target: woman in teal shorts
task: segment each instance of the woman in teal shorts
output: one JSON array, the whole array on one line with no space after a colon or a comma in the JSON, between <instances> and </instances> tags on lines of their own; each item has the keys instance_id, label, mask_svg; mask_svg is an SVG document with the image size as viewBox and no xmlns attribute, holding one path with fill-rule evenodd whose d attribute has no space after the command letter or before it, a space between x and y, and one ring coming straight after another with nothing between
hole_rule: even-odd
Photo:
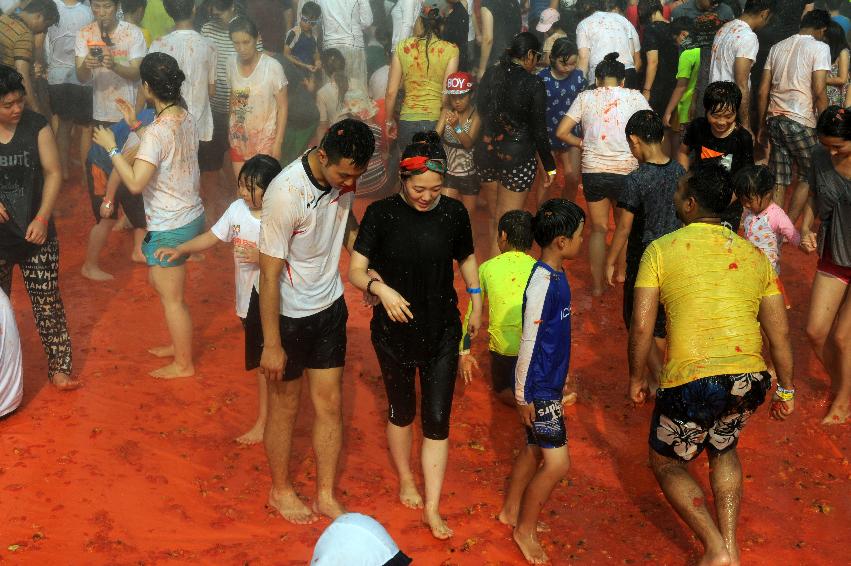
<instances>
[{"instance_id":1,"label":"woman in teal shorts","mask_svg":"<svg viewBox=\"0 0 851 566\"><path fill-rule=\"evenodd\" d=\"M162 302L172 344L148 351L159 357L174 357L172 363L150 373L153 377L162 378L188 377L194 374L191 346L192 326L190 315L184 300L185 258L177 258L172 261L160 261L153 254L159 247L175 247L195 237L205 229L204 209L200 196L200 175L197 157L198 137L194 121L186 110L180 92L185 77L174 58L164 53L151 53L143 59L140 68L143 91L147 104L155 109L156 117L149 126L142 127L129 103L121 99L117 101L128 124L140 135L141 142L132 164L122 154L110 129L96 128L93 141L108 151L115 170L131 193L142 193L148 230L142 248L150 269L150 279Z\"/></svg>"}]
</instances>

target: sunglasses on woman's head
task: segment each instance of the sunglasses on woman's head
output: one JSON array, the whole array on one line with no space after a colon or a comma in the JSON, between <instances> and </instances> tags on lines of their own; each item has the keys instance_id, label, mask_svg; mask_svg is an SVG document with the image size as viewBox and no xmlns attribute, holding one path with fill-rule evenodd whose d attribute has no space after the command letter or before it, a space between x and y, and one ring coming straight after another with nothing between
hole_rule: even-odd
<instances>
[{"instance_id":1,"label":"sunglasses on woman's head","mask_svg":"<svg viewBox=\"0 0 851 566\"><path fill-rule=\"evenodd\" d=\"M315 25L317 24L322 20L318 19L311 19L304 16L302 16L301 19L302 22L312 25Z\"/></svg>"}]
</instances>

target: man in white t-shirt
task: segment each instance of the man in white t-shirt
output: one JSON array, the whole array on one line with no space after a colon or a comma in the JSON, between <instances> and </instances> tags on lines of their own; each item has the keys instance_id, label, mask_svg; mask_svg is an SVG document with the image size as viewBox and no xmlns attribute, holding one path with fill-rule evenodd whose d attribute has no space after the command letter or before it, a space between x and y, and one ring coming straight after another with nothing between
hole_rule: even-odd
<instances>
[{"instance_id":1,"label":"man in white t-shirt","mask_svg":"<svg viewBox=\"0 0 851 566\"><path fill-rule=\"evenodd\" d=\"M59 21L47 30L44 45L45 58L47 63L47 76L50 105L54 115L51 121L56 135L60 159L63 167L63 175L68 176L69 149L72 126L77 125L80 130L80 155L87 155L91 143L92 101L92 90L90 86L81 85L76 75L75 45L77 32L94 20L91 8L80 0L55 0L59 15Z\"/></svg>"},{"instance_id":2,"label":"man in white t-shirt","mask_svg":"<svg viewBox=\"0 0 851 566\"><path fill-rule=\"evenodd\" d=\"M397 44L403 40L412 36L413 29L414 25L422 10L423 0L398 0L391 11L390 16L392 23L391 53L395 52Z\"/></svg>"},{"instance_id":3,"label":"man in white t-shirt","mask_svg":"<svg viewBox=\"0 0 851 566\"><path fill-rule=\"evenodd\" d=\"M826 79L831 67L830 47L823 41L831 20L829 12L822 10L813 10L804 15L799 33L784 40L772 47L765 65L759 91L759 144L764 145L770 138L771 146L769 165L775 177L774 202L785 207L785 189L792 184L792 164L797 165L798 184L788 216L795 222L803 210L808 194L808 180L810 175L812 150L819 144L816 132L817 116L827 108Z\"/></svg>"},{"instance_id":4,"label":"man in white t-shirt","mask_svg":"<svg viewBox=\"0 0 851 566\"><path fill-rule=\"evenodd\" d=\"M149 52L164 52L175 58L186 77L181 89L182 94L190 113L195 120L200 142L211 142L213 135L213 122L210 104L210 97L215 95L217 54L215 46L212 42L193 29L193 19L195 11L195 0L164 0L165 11L175 22L174 31L152 42Z\"/></svg>"},{"instance_id":5,"label":"man in white t-shirt","mask_svg":"<svg viewBox=\"0 0 851 566\"><path fill-rule=\"evenodd\" d=\"M626 66L626 76L624 85L628 88L637 88L638 82L637 74L641 69L640 43L639 36L634 27L622 14L618 2L609 12L599 10L582 20L576 28L576 33L578 52L577 68L583 71L591 84L594 85L596 67L607 54L615 52L619 54L618 60Z\"/></svg>"},{"instance_id":6,"label":"man in white t-shirt","mask_svg":"<svg viewBox=\"0 0 851 566\"><path fill-rule=\"evenodd\" d=\"M77 34L75 48L76 70L77 78L83 83L93 83L93 120L102 125L111 125L121 120L122 116L115 99L122 98L131 104L135 103L140 83L139 67L147 51L147 47L141 29L134 25L117 19L118 0L92 0L91 5L95 21L81 29Z\"/></svg>"},{"instance_id":7,"label":"man in white t-shirt","mask_svg":"<svg viewBox=\"0 0 851 566\"><path fill-rule=\"evenodd\" d=\"M751 130L750 117L751 94L750 89L750 72L759 50L759 42L755 32L766 25L776 4L776 0L747 0L743 13L740 18L728 22L718 31L713 42L709 78L709 82L728 81L735 82L742 92L742 102L738 111L739 123L747 129Z\"/></svg>"},{"instance_id":8,"label":"man in white t-shirt","mask_svg":"<svg viewBox=\"0 0 851 566\"><path fill-rule=\"evenodd\" d=\"M349 79L361 85L366 85L368 81L366 66L365 44L363 31L373 24L373 15L369 0L322 0L320 4L322 9L323 49L336 48L342 53L346 61L346 71Z\"/></svg>"},{"instance_id":9,"label":"man in white t-shirt","mask_svg":"<svg viewBox=\"0 0 851 566\"><path fill-rule=\"evenodd\" d=\"M263 330L263 349L260 368L268 380L268 412L264 441L272 477L269 505L277 509L286 520L300 525L317 521L316 512L335 518L346 511L334 496L336 471L342 440L341 382L346 350L346 328L347 314L339 268L342 245L352 252L358 226L351 210L357 178L365 172L376 145L372 132L364 122L348 119L331 126L319 146L289 165L272 181L264 194L259 245L260 257L260 313ZM289 474L292 433L298 411L302 375L306 371L315 412L313 438L317 469L317 493L313 511L302 502L294 490Z\"/></svg>"}]
</instances>

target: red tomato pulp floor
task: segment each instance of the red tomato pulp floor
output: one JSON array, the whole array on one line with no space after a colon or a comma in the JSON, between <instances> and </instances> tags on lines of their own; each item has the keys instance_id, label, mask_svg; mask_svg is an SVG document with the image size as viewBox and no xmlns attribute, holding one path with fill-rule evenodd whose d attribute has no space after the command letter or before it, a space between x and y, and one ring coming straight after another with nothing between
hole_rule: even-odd
<instances>
[{"instance_id":1,"label":"red tomato pulp floor","mask_svg":"<svg viewBox=\"0 0 851 566\"><path fill-rule=\"evenodd\" d=\"M195 329L196 377L162 382L146 375L159 364L145 349L168 342L160 303L146 280L146 267L127 262L131 234L113 234L101 265L117 277L113 283L93 283L78 275L92 218L88 201L76 183L63 190L65 214L58 219L61 254L61 287L74 347L74 367L86 386L77 392L59 393L46 383L46 364L17 269L12 294L24 348L25 398L17 412L0 421L0 562L10 564L61 565L216 564L305 564L327 520L308 526L292 526L264 506L270 484L263 447L242 447L232 440L250 427L256 417L256 378L243 370L243 332L234 311L233 268L230 250L222 244L188 269L187 294ZM554 564L692 564L701 547L665 501L647 465L647 433L651 407L634 408L627 400L626 336L621 319L621 289L592 301L586 255L568 266L573 293L574 333L570 376L577 384L580 402L566 411L573 468L554 494L542 517L553 528L543 539ZM466 387L458 380L452 418L451 446L442 509L456 536L446 543L433 539L416 513L399 505L384 433L385 397L368 330L369 313L359 294L347 283L346 294L350 312L348 357L344 377L344 449L340 464L339 493L347 508L375 516L418 565L523 564L508 529L496 521L515 449L523 437L515 413L497 403L490 393L488 373ZM847 565L851 544L851 440L848 425L826 428L818 424L826 409L828 379L806 341L803 325L815 260L787 246L784 252L784 282L793 303L790 317L797 370L798 410L787 423L771 422L764 406L747 426L739 447L746 476L739 534L743 565ZM315 472L309 437L312 410L305 395L295 437L292 473L299 492L312 496ZM474 351L487 372L486 340L479 340ZM706 488L708 464L703 456L694 466ZM482 236L485 217L480 210L476 216L478 236Z\"/></svg>"}]
</instances>

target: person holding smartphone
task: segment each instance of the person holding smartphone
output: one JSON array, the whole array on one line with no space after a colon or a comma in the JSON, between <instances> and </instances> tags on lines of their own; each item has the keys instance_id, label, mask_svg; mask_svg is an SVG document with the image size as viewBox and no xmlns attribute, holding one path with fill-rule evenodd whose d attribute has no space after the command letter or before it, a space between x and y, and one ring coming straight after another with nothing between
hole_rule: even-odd
<instances>
[{"instance_id":1,"label":"person holding smartphone","mask_svg":"<svg viewBox=\"0 0 851 566\"><path fill-rule=\"evenodd\" d=\"M122 115L115 103L116 99L121 98L134 102L140 85L140 64L147 51L145 40L141 30L135 25L117 19L118 0L92 0L91 5L95 21L80 29L76 36L75 53L77 78L83 83L91 83L93 87L93 120L96 125L110 126L122 120ZM84 156L87 152L89 147L81 148Z\"/></svg>"}]
</instances>

